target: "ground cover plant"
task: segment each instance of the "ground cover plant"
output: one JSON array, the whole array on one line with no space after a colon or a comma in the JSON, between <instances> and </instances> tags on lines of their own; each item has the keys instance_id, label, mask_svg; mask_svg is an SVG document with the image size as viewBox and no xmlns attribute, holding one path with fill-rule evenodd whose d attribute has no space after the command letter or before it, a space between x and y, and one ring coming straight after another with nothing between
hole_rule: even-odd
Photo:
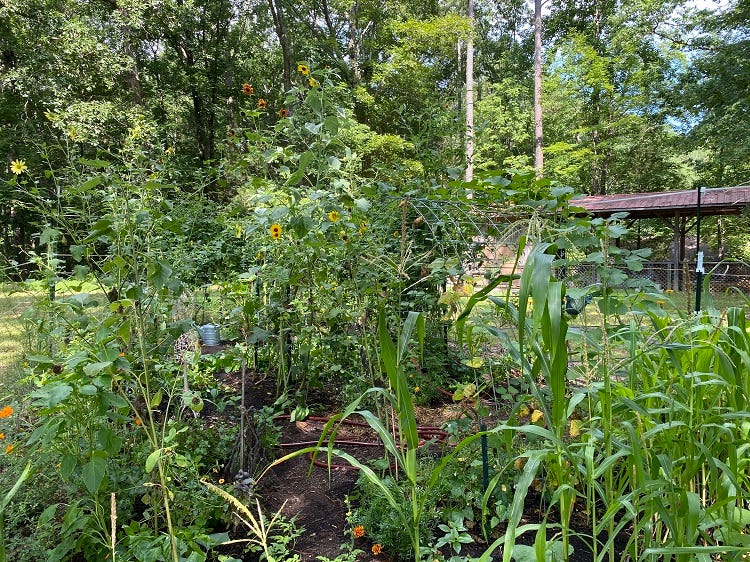
<instances>
[{"instance_id":1,"label":"ground cover plant","mask_svg":"<svg viewBox=\"0 0 750 562\"><path fill-rule=\"evenodd\" d=\"M4 441L1 556L16 560L293 560L299 557L290 538L302 533L281 510L268 510L256 492L269 470L309 451L329 463L338 456L361 471L346 515L355 538L366 532L373 555L385 559L569 560L585 551L592 560L743 560L749 549L750 336L742 307L682 316L665 310L666 295L634 276L647 253L617 244L628 232L619 219L593 219L574 214L573 191L527 173L507 170L481 173L471 182L421 183L413 177L385 177L356 153L361 131L340 99L333 71L302 64L275 121L266 123L267 108L248 95L243 122L227 138L217 181L235 185L237 196L225 207L214 206L197 191L186 198L178 194L166 152L155 160L139 128L122 150L84 159L73 147L47 148L67 164L47 170L57 189L46 193L27 169L10 180L44 221L34 259L44 290L25 314L18 387L3 385L0 426ZM280 415L299 423L324 410L331 416L318 435L292 454L279 452ZM341 449L335 440L345 421L361 421L380 438L380 458L365 460ZM417 424L416 407L447 395L460 414L426 433ZM508 239L506 270L476 272L490 238ZM219 324L228 343L220 350L202 350L194 326L208 322ZM598 283L591 285L565 272L581 262L597 270ZM268 380L273 394L253 406L245 398ZM61 291L62 277L92 284L89 290ZM342 561L362 556L344 535ZM523 520L531 501L541 505L538 521ZM247 541L249 550L221 550L233 540ZM217 375L238 376L239 395Z\"/></svg>"}]
</instances>

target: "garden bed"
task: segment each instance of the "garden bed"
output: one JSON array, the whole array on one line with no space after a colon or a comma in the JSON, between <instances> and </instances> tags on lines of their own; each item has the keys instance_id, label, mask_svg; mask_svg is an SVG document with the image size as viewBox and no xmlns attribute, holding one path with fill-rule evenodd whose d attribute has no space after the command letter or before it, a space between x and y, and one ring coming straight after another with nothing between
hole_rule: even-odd
<instances>
[{"instance_id":1,"label":"garden bed","mask_svg":"<svg viewBox=\"0 0 750 562\"><path fill-rule=\"evenodd\" d=\"M326 455L322 452L314 466L308 454L275 465L259 482L256 492L266 515L270 517L279 510L289 521L293 518L296 526L303 531L294 541L289 554L297 554L302 561L331 560L342 554L342 546L352 545L361 552L354 559L359 561L374 560L385 561L395 559L385 550L377 556L371 553L372 542L366 537L354 538L352 534L353 523L346 515L351 508L346 499L355 489L359 472L334 456L331 470L325 469ZM280 431L277 457L317 442L328 416L334 415L340 406L334 396L320 394L314 398L320 404L327 404L329 409L303 421L291 422L288 417L275 419ZM464 416L461 405L448 400L444 402L416 408L417 422L425 426L439 426ZM521 524L539 523L546 517L549 524L548 539L556 538L553 527L558 515L545 507L546 500L540 492L530 491L526 499ZM266 378L249 385L245 395L248 408L257 409L270 405L275 395L275 379ZM337 439L343 441L376 443L377 437L370 429L354 425L345 425L340 428ZM360 460L372 460L382 457L383 447L344 444L336 446ZM590 548L581 538L573 537L571 542L574 549L570 558L571 562L588 562L593 560ZM471 533L474 543L464 545L461 555L479 557L488 546L479 534ZM584 537L590 536L585 513L574 513L571 521L574 531ZM248 561L257 560L257 554L243 552L243 547L219 547L217 551ZM220 374L220 380L240 391L240 373ZM624 535L616 540L616 559L619 560L628 538ZM518 537L517 544L533 544L534 532ZM227 410L222 414L227 422L237 418L237 410ZM492 534L492 539L502 536L506 524L500 524ZM497 561L502 551L498 547L493 558ZM449 549L443 547L446 559L450 557ZM242 534L240 530L231 537L240 538ZM207 417L219 414L207 412Z\"/></svg>"}]
</instances>

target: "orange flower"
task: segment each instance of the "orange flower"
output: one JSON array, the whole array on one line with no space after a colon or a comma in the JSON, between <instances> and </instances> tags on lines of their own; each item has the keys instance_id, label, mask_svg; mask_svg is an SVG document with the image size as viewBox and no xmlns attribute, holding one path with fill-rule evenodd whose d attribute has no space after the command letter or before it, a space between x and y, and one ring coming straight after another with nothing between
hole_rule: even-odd
<instances>
[{"instance_id":1,"label":"orange flower","mask_svg":"<svg viewBox=\"0 0 750 562\"><path fill-rule=\"evenodd\" d=\"M375 555L379 555L382 551L382 546L379 544L374 544L371 549L374 556Z\"/></svg>"},{"instance_id":2,"label":"orange flower","mask_svg":"<svg viewBox=\"0 0 750 562\"><path fill-rule=\"evenodd\" d=\"M5 434L4 433L0 433L0 440L1 440L5 438Z\"/></svg>"},{"instance_id":3,"label":"orange flower","mask_svg":"<svg viewBox=\"0 0 750 562\"><path fill-rule=\"evenodd\" d=\"M281 108L278 112L279 117L281 118L285 118L289 116L290 114L289 110L288 110L285 108Z\"/></svg>"},{"instance_id":4,"label":"orange flower","mask_svg":"<svg viewBox=\"0 0 750 562\"><path fill-rule=\"evenodd\" d=\"M242 93L247 96L253 95L254 91L254 90L253 86L245 82L242 86Z\"/></svg>"},{"instance_id":5,"label":"orange flower","mask_svg":"<svg viewBox=\"0 0 750 562\"><path fill-rule=\"evenodd\" d=\"M14 409L10 406L4 406L0 411L0 418L7 418L11 416L14 412Z\"/></svg>"},{"instance_id":6,"label":"orange flower","mask_svg":"<svg viewBox=\"0 0 750 562\"><path fill-rule=\"evenodd\" d=\"M265 99L261 98L257 101L257 105L256 103L258 109L264 109L267 107L267 103Z\"/></svg>"},{"instance_id":7,"label":"orange flower","mask_svg":"<svg viewBox=\"0 0 750 562\"><path fill-rule=\"evenodd\" d=\"M140 417L136 417L135 420L135 425L140 426L142 425L142 419L141 421Z\"/></svg>"},{"instance_id":8,"label":"orange flower","mask_svg":"<svg viewBox=\"0 0 750 562\"><path fill-rule=\"evenodd\" d=\"M6 454L10 454L15 448L15 445L11 444L10 443L7 447L6 445L5 452Z\"/></svg>"},{"instance_id":9,"label":"orange flower","mask_svg":"<svg viewBox=\"0 0 750 562\"><path fill-rule=\"evenodd\" d=\"M365 530L363 525L356 525L353 530L353 534L355 538L360 538L364 536L365 534Z\"/></svg>"}]
</instances>

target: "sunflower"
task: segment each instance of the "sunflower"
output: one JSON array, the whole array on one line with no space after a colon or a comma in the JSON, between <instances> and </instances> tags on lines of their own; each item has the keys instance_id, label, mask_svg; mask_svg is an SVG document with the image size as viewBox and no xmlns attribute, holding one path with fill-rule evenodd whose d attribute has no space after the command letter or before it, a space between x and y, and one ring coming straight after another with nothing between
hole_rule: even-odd
<instances>
[{"instance_id":1,"label":"sunflower","mask_svg":"<svg viewBox=\"0 0 750 562\"><path fill-rule=\"evenodd\" d=\"M254 90L253 86L245 82L242 86L241 90L244 95L249 96L253 95L254 91Z\"/></svg>"},{"instance_id":2,"label":"sunflower","mask_svg":"<svg viewBox=\"0 0 750 562\"><path fill-rule=\"evenodd\" d=\"M29 168L27 166L24 160L15 160L11 162L11 172L16 175L20 175Z\"/></svg>"},{"instance_id":3,"label":"sunflower","mask_svg":"<svg viewBox=\"0 0 750 562\"><path fill-rule=\"evenodd\" d=\"M314 78L310 77L308 81L310 87L312 88L316 88L319 86L319 82Z\"/></svg>"},{"instance_id":4,"label":"sunflower","mask_svg":"<svg viewBox=\"0 0 750 562\"><path fill-rule=\"evenodd\" d=\"M280 118L284 118L289 117L290 113L288 109L284 108L281 108L278 112L278 114Z\"/></svg>"},{"instance_id":5,"label":"sunflower","mask_svg":"<svg viewBox=\"0 0 750 562\"><path fill-rule=\"evenodd\" d=\"M267 103L265 99L261 98L257 100L257 108L261 109L265 109L267 107Z\"/></svg>"},{"instance_id":6,"label":"sunflower","mask_svg":"<svg viewBox=\"0 0 750 562\"><path fill-rule=\"evenodd\" d=\"M269 227L269 231L273 239L276 240L280 239L282 232L282 227L278 224L274 223Z\"/></svg>"},{"instance_id":7,"label":"sunflower","mask_svg":"<svg viewBox=\"0 0 750 562\"><path fill-rule=\"evenodd\" d=\"M328 213L328 217L331 222L337 222L339 219L339 212L335 210L333 210Z\"/></svg>"},{"instance_id":8,"label":"sunflower","mask_svg":"<svg viewBox=\"0 0 750 562\"><path fill-rule=\"evenodd\" d=\"M306 64L300 63L297 67L298 72L302 74L304 76L306 76L310 74L310 68Z\"/></svg>"}]
</instances>

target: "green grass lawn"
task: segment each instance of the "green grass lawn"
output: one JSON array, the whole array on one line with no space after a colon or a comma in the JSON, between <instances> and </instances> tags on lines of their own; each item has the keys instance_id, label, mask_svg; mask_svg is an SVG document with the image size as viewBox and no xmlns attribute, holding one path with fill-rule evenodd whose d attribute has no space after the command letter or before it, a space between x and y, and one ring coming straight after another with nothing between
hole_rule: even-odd
<instances>
[{"instance_id":1,"label":"green grass lawn","mask_svg":"<svg viewBox=\"0 0 750 562\"><path fill-rule=\"evenodd\" d=\"M22 351L23 331L21 316L28 308L32 300L32 296L27 293L11 293L3 288L0 292L0 386L4 385L14 364L18 359Z\"/></svg>"}]
</instances>

